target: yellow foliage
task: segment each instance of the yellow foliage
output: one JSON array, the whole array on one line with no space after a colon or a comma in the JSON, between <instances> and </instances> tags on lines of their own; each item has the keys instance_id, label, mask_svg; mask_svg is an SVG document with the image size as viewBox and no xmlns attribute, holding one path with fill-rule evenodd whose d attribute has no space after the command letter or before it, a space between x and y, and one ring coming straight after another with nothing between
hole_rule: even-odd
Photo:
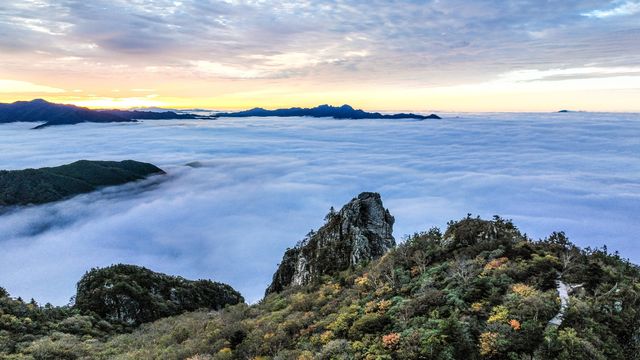
<instances>
[{"instance_id":1,"label":"yellow foliage","mask_svg":"<svg viewBox=\"0 0 640 360\"><path fill-rule=\"evenodd\" d=\"M494 259L490 261L484 266L484 270L485 272L493 270L501 269L505 268L509 260L507 257L502 257L500 258Z\"/></svg>"},{"instance_id":2,"label":"yellow foliage","mask_svg":"<svg viewBox=\"0 0 640 360\"><path fill-rule=\"evenodd\" d=\"M476 302L472 304L471 303L471 307L472 311L477 312L479 312L483 310L484 308L484 304L481 302Z\"/></svg>"},{"instance_id":3,"label":"yellow foliage","mask_svg":"<svg viewBox=\"0 0 640 360\"><path fill-rule=\"evenodd\" d=\"M229 354L233 351L229 348L227 347L220 349L218 353L223 354Z\"/></svg>"},{"instance_id":4,"label":"yellow foliage","mask_svg":"<svg viewBox=\"0 0 640 360\"><path fill-rule=\"evenodd\" d=\"M340 284L330 282L330 283L325 284L321 287L320 292L321 295L328 296L334 295L339 293L341 289L341 288Z\"/></svg>"},{"instance_id":5,"label":"yellow foliage","mask_svg":"<svg viewBox=\"0 0 640 360\"><path fill-rule=\"evenodd\" d=\"M370 283L370 281L367 274L364 274L364 275L355 279L354 282L356 286L362 289L365 289L369 287Z\"/></svg>"},{"instance_id":6,"label":"yellow foliage","mask_svg":"<svg viewBox=\"0 0 640 360\"><path fill-rule=\"evenodd\" d=\"M297 360L312 360L313 358L313 353L307 350L304 350L297 358Z\"/></svg>"},{"instance_id":7,"label":"yellow foliage","mask_svg":"<svg viewBox=\"0 0 640 360\"><path fill-rule=\"evenodd\" d=\"M528 297L532 296L537 295L538 291L534 288L530 286L520 283L516 284L513 284L511 288L514 293L520 296L524 297Z\"/></svg>"},{"instance_id":8,"label":"yellow foliage","mask_svg":"<svg viewBox=\"0 0 640 360\"><path fill-rule=\"evenodd\" d=\"M340 284L334 283L335 284L331 284L331 288L332 292L334 295L339 293L341 291L341 287Z\"/></svg>"},{"instance_id":9,"label":"yellow foliage","mask_svg":"<svg viewBox=\"0 0 640 360\"><path fill-rule=\"evenodd\" d=\"M377 303L377 302L372 300L366 303L364 309L365 313L372 313L377 311L378 304Z\"/></svg>"},{"instance_id":10,"label":"yellow foliage","mask_svg":"<svg viewBox=\"0 0 640 360\"><path fill-rule=\"evenodd\" d=\"M391 307L392 303L390 300L382 300L377 304L378 312L381 314L383 314Z\"/></svg>"},{"instance_id":11,"label":"yellow foliage","mask_svg":"<svg viewBox=\"0 0 640 360\"><path fill-rule=\"evenodd\" d=\"M366 349L366 347L364 343L360 341L355 341L351 342L351 347L353 351L357 352L362 351Z\"/></svg>"},{"instance_id":12,"label":"yellow foliage","mask_svg":"<svg viewBox=\"0 0 640 360\"><path fill-rule=\"evenodd\" d=\"M359 308L352 305L347 309L343 312L341 312L333 322L326 326L330 330L334 331L336 333L342 333L347 331L351 325L352 321L356 318Z\"/></svg>"},{"instance_id":13,"label":"yellow foliage","mask_svg":"<svg viewBox=\"0 0 640 360\"><path fill-rule=\"evenodd\" d=\"M505 306L501 305L500 305L493 307L491 316L488 318L487 323L503 323L507 321L509 316L508 310Z\"/></svg>"},{"instance_id":14,"label":"yellow foliage","mask_svg":"<svg viewBox=\"0 0 640 360\"><path fill-rule=\"evenodd\" d=\"M388 284L385 284L381 287L377 288L374 294L377 296L382 296L388 294L393 290Z\"/></svg>"},{"instance_id":15,"label":"yellow foliage","mask_svg":"<svg viewBox=\"0 0 640 360\"><path fill-rule=\"evenodd\" d=\"M211 359L211 356L209 355L202 355L199 354L192 356L186 359L189 360L206 360Z\"/></svg>"},{"instance_id":16,"label":"yellow foliage","mask_svg":"<svg viewBox=\"0 0 640 360\"><path fill-rule=\"evenodd\" d=\"M320 335L320 339L321 343L326 344L334 338L334 333L331 331L329 330L324 332Z\"/></svg>"},{"instance_id":17,"label":"yellow foliage","mask_svg":"<svg viewBox=\"0 0 640 360\"><path fill-rule=\"evenodd\" d=\"M499 334L495 332L485 332L480 335L479 340L479 351L482 356L487 356L487 357L495 355L498 353L498 346Z\"/></svg>"}]
</instances>

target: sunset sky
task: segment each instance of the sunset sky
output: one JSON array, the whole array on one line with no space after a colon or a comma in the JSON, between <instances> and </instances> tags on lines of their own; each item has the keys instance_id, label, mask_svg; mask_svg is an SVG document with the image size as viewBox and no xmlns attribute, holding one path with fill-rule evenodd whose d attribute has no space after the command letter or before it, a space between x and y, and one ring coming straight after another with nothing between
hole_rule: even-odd
<instances>
[{"instance_id":1,"label":"sunset sky","mask_svg":"<svg viewBox=\"0 0 640 360\"><path fill-rule=\"evenodd\" d=\"M562 109L602 111L640 111L640 0L565 0L561 1L519 0L381 1L377 0L331 1L203 1L33 0L29 1L3 1L0 5L0 103L37 98L92 107L147 107L234 109L261 106L267 108L345 103L371 110L456 111L550 111Z\"/></svg>"}]
</instances>

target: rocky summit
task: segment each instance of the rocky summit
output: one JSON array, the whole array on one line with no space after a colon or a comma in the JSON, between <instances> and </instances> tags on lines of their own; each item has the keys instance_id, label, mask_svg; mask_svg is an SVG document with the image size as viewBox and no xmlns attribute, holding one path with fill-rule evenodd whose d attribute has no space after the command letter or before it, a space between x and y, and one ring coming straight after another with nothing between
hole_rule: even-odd
<instances>
[{"instance_id":1,"label":"rocky summit","mask_svg":"<svg viewBox=\"0 0 640 360\"><path fill-rule=\"evenodd\" d=\"M394 218L383 205L380 195L376 193L365 192L348 202L338 213L332 209L325 219L326 223L316 232L311 232L293 248L286 250L282 261L273 277L272 284L266 289L266 294L278 292L291 285L306 285L323 275L329 275L346 269L363 261L369 261L380 257L395 246L395 240L392 234Z\"/></svg>"}]
</instances>

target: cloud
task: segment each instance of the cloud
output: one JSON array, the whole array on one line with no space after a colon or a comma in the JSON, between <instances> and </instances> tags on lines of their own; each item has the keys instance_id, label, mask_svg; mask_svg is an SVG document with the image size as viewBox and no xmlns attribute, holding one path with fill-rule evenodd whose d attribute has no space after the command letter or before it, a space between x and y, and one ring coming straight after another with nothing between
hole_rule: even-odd
<instances>
[{"instance_id":1,"label":"cloud","mask_svg":"<svg viewBox=\"0 0 640 360\"><path fill-rule=\"evenodd\" d=\"M171 75L183 81L193 81L203 76L224 79L292 78L324 82L348 80L354 82L375 79L377 84L403 84L456 85L481 80L487 81L502 73L534 68L545 69L586 66L594 62L603 67L636 65L640 51L636 40L637 24L633 16L619 16L616 22L603 24L591 18L622 14L633 15L637 12L638 2L615 2L611 10L593 10L602 6L602 2L594 0L553 3L534 1L461 0L449 1L402 1L391 4L387 1L274 2L270 1L102 1L65 1L15 2L4 5L0 17L0 49L3 53L2 67L8 71L29 73L33 69L54 74L62 70L81 76L91 76L110 71L117 65L128 65L119 75L124 79L135 77L146 68L171 69ZM51 56L62 58L82 58L83 62L73 67L51 64Z\"/></svg>"},{"instance_id":2,"label":"cloud","mask_svg":"<svg viewBox=\"0 0 640 360\"><path fill-rule=\"evenodd\" d=\"M617 2L620 4L613 8L605 10L595 10L588 12L582 14L583 16L597 18L605 18L619 16L625 16L634 15L640 13L640 2L634 1L627 1L623 3Z\"/></svg>"},{"instance_id":3,"label":"cloud","mask_svg":"<svg viewBox=\"0 0 640 360\"><path fill-rule=\"evenodd\" d=\"M165 103L153 99L158 96L155 94L150 94L144 97L121 97L117 98L111 97L91 97L84 99L74 99L72 102L74 105L93 108L121 109L125 109L139 107L152 107L161 106Z\"/></svg>"},{"instance_id":4,"label":"cloud","mask_svg":"<svg viewBox=\"0 0 640 360\"><path fill-rule=\"evenodd\" d=\"M14 80L0 79L0 93L61 93L65 92L65 90L58 88L42 85L32 83L26 81Z\"/></svg>"},{"instance_id":5,"label":"cloud","mask_svg":"<svg viewBox=\"0 0 640 360\"><path fill-rule=\"evenodd\" d=\"M607 246L640 263L635 236L640 230L635 214L640 211L640 163L636 155L640 150L636 135L640 130L638 114L571 113L567 114L448 114L444 121L360 121L317 119L220 119L212 121L149 121L133 124L82 124L30 132L30 124L0 124L0 136L3 140L0 169L12 169L58 165L82 158L111 160L132 159L155 163L170 173L167 177L79 196L64 202L16 210L0 215L0 283L15 296L63 304L73 295L75 282L90 268L119 262L141 264L157 271L193 278L209 278L230 283L251 301L259 300L285 250L321 223L330 206L339 207L362 191L378 191L396 219L394 235L398 238L472 213L488 217L498 214L515 220L520 229L536 239L560 229L581 246ZM203 167L191 168L183 165L197 160Z\"/></svg>"}]
</instances>

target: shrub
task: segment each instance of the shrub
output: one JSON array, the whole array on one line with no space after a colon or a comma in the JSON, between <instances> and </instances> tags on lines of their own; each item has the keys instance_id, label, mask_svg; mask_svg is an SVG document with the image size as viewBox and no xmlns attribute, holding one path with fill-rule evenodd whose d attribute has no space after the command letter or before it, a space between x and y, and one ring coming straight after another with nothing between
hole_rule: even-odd
<instances>
[{"instance_id":1,"label":"shrub","mask_svg":"<svg viewBox=\"0 0 640 360\"><path fill-rule=\"evenodd\" d=\"M354 322L349 331L349 333L352 338L356 338L360 337L365 334L369 334L376 333L381 331L389 324L390 320L388 316L375 313L368 313L370 314L365 314Z\"/></svg>"}]
</instances>

